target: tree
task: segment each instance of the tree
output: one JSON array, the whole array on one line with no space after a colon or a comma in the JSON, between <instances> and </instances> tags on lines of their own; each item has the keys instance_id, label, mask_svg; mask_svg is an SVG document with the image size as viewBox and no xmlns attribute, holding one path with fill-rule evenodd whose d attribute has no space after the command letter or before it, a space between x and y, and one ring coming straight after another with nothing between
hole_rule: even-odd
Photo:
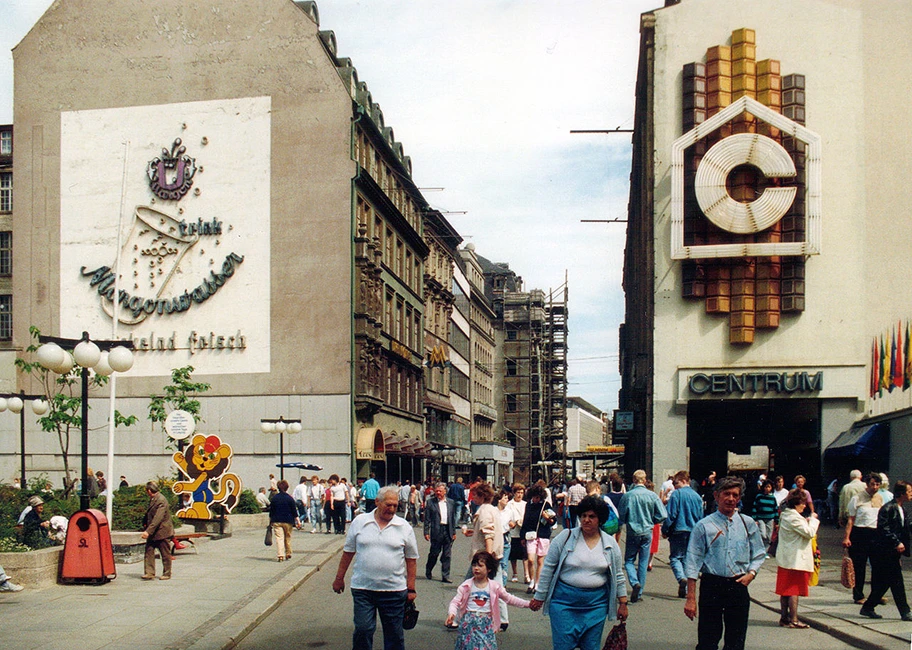
<instances>
[{"instance_id":1,"label":"tree","mask_svg":"<svg viewBox=\"0 0 912 650\"><path fill-rule=\"evenodd\" d=\"M171 383L163 388L164 395L150 397L149 412L149 419L153 422L160 423L163 429L165 420L170 412L174 410L182 410L192 415L196 423L202 421L199 416L201 404L197 396L210 390L211 384L192 381L193 366L186 366L181 368L172 369L171 376ZM173 442L169 442L166 448L180 450L182 446L179 441L175 449Z\"/></svg>"},{"instance_id":2,"label":"tree","mask_svg":"<svg viewBox=\"0 0 912 650\"><path fill-rule=\"evenodd\" d=\"M81 411L81 366L75 365L69 373L58 375L40 365L37 361L28 361L24 358L18 356L14 363L20 372L38 381L47 397L49 408L46 415L37 419L44 432L56 433L63 461L65 476L65 497L71 493L75 483L69 464L69 445L72 430L81 431L82 424ZM29 330L33 340L24 352L33 354L38 350L40 330L32 325ZM108 383L108 377L90 372L89 389L100 388ZM126 417L115 410L115 425L131 426L139 420L135 415Z\"/></svg>"}]
</instances>

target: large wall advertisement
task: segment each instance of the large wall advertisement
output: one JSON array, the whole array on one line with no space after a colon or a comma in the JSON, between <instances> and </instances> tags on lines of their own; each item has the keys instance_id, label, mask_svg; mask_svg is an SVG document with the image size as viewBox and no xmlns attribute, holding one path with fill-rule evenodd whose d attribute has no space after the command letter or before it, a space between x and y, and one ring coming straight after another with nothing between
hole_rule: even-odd
<instances>
[{"instance_id":1,"label":"large wall advertisement","mask_svg":"<svg viewBox=\"0 0 912 650\"><path fill-rule=\"evenodd\" d=\"M261 97L67 112L61 116L60 335L78 338L84 329L98 339L112 336L114 296L118 295L117 337L132 339L137 353L131 376L164 376L172 368L190 364L201 374L269 372L270 357L270 97ZM115 295L114 273L119 241L119 284Z\"/></svg>"}]
</instances>

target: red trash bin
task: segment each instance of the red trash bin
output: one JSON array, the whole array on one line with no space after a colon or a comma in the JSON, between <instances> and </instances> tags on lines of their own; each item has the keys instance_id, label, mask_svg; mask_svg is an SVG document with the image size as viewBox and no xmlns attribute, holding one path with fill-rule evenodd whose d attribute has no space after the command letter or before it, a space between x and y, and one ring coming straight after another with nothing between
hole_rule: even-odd
<instances>
[{"instance_id":1,"label":"red trash bin","mask_svg":"<svg viewBox=\"0 0 912 650\"><path fill-rule=\"evenodd\" d=\"M116 577L113 549L108 522L104 513L96 509L80 510L72 515L69 521L64 549L60 580L66 582L85 581L103 583Z\"/></svg>"}]
</instances>

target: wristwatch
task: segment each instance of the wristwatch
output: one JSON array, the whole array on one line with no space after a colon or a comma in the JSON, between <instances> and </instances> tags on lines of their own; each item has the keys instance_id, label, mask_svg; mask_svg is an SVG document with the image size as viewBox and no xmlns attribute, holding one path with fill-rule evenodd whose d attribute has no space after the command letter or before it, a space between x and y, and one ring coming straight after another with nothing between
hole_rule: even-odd
<instances>
[{"instance_id":1,"label":"wristwatch","mask_svg":"<svg viewBox=\"0 0 912 650\"><path fill-rule=\"evenodd\" d=\"M755 577L757 576L757 571L752 569L747 572L748 573Z\"/></svg>"}]
</instances>

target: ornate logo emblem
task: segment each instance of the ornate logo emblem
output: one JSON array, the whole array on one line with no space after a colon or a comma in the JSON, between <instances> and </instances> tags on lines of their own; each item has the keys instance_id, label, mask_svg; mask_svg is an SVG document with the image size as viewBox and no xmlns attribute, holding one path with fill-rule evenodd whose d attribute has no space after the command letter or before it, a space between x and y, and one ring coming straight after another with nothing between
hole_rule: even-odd
<instances>
[{"instance_id":1,"label":"ornate logo emblem","mask_svg":"<svg viewBox=\"0 0 912 650\"><path fill-rule=\"evenodd\" d=\"M163 148L161 156L155 158L148 163L147 170L151 191L158 197L164 200L180 200L192 187L192 179L196 172L195 159L185 155L186 149L182 144L181 138L176 138L170 151Z\"/></svg>"}]
</instances>

